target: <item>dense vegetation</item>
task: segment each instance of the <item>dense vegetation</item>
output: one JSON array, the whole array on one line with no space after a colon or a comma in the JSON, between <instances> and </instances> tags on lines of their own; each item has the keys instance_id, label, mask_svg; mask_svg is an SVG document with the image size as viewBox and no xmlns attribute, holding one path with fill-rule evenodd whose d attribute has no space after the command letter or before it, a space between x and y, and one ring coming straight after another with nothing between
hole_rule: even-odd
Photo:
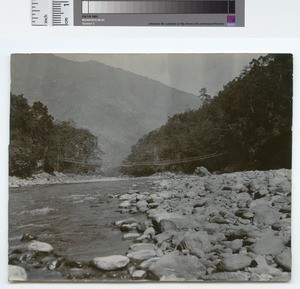
<instances>
[{"instance_id":1,"label":"dense vegetation","mask_svg":"<svg viewBox=\"0 0 300 289\"><path fill-rule=\"evenodd\" d=\"M213 171L229 171L255 169L291 168L291 149L292 135L291 131L292 119L292 73L293 69L292 55L282 54L269 55L252 60L249 65L244 68L240 75L227 84L216 96L210 98L205 89L201 89L200 95L203 99L203 106L197 110L175 115L169 119L164 126L142 137L132 148L131 153L123 163L152 162L166 160L177 160L209 154L225 153L221 156L203 161L197 161L161 166L141 165L122 167L122 173L135 176L148 175L160 171L180 171L190 173L198 166L203 165Z\"/></svg>"},{"instance_id":2,"label":"dense vegetation","mask_svg":"<svg viewBox=\"0 0 300 289\"><path fill-rule=\"evenodd\" d=\"M34 173L43 171L52 174L56 171L64 172L83 173L95 172L99 167L92 165L81 164L80 161L99 163L101 159L101 151L97 143L97 139L91 132L86 129L76 128L75 123L71 121L67 122L60 122L55 120L48 112L47 107L40 102L34 102L32 106L29 105L27 99L20 95L11 95L10 128L9 167L9 174L13 176L24 177L29 177ZM62 159L69 159L78 160L79 163L63 162Z\"/></svg>"}]
</instances>

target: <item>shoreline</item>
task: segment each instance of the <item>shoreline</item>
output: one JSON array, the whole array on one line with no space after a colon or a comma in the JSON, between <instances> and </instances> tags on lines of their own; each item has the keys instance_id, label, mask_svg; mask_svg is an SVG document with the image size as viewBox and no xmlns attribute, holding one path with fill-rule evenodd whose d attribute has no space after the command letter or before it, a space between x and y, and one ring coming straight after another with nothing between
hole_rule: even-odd
<instances>
[{"instance_id":1,"label":"shoreline","mask_svg":"<svg viewBox=\"0 0 300 289\"><path fill-rule=\"evenodd\" d=\"M264 171L250 171L227 173L219 175L208 174L201 176L189 175L172 178L165 178L161 181L152 183L152 189L149 193L136 192L119 196L119 208L125 211L145 213L147 217L144 226L146 230L133 239L134 245L130 246L125 256L132 262L129 273L133 280L150 281L154 280L159 281L243 282L247 281L262 282L288 282L291 278L291 169L279 169ZM132 219L118 221L120 230L128 229L132 235L137 233ZM139 224L138 220L135 225Z\"/></svg>"},{"instance_id":2,"label":"shoreline","mask_svg":"<svg viewBox=\"0 0 300 289\"><path fill-rule=\"evenodd\" d=\"M89 176L69 174L65 174L57 172L56 172L52 175L45 173L36 174L31 177L26 179L22 179L17 177L11 176L9 176L9 188L12 188L27 187L39 185L70 184L76 183L95 182L103 181L108 179L107 177L103 177L94 175Z\"/></svg>"},{"instance_id":3,"label":"shoreline","mask_svg":"<svg viewBox=\"0 0 300 289\"><path fill-rule=\"evenodd\" d=\"M140 190L137 182L121 194L115 195L120 219L111 223L113 230L120 230L123 234L122 240L132 242L125 254L117 255L97 256L87 262L83 262L55 255L51 244L38 241L29 234L23 235L21 241L27 241L26 246L22 245L10 255L12 269L24 270L18 261L31 252L33 246L36 253L32 263L26 263L29 267L37 261L44 262L43 269L47 268L47 272L60 280L83 280L88 282L101 281L109 282L130 281L149 282L153 281L240 282L250 281L259 282L288 282L291 278L291 170L281 169L265 171L249 171L215 175L208 172L204 175L176 175L169 173L142 178L148 180L148 191ZM137 216L144 213L146 220L141 220ZM128 213L133 217L120 218ZM41 258L47 255L46 262ZM45 252L39 256L39 251ZM10 280L14 280L14 273ZM50 250L45 251L44 247Z\"/></svg>"},{"instance_id":4,"label":"shoreline","mask_svg":"<svg viewBox=\"0 0 300 289\"><path fill-rule=\"evenodd\" d=\"M159 179L163 177L163 176L156 175L143 177L113 177L108 177L92 175L91 176L77 175L69 174L71 175L56 172L52 175L45 173L36 174L31 177L27 179L23 179L13 176L9 176L9 180L8 185L9 188L13 188L28 187L42 185L49 185L66 184L89 183L96 182L119 181L146 179L154 179L152 178Z\"/></svg>"}]
</instances>

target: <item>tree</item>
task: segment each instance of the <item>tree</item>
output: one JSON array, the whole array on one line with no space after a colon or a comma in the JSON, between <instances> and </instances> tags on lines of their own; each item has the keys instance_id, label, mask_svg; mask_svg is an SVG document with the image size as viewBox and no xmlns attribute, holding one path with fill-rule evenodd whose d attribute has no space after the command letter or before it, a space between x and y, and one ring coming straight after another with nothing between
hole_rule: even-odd
<instances>
[{"instance_id":1,"label":"tree","mask_svg":"<svg viewBox=\"0 0 300 289\"><path fill-rule=\"evenodd\" d=\"M207 90L204 86L204 88L201 88L199 91L199 98L203 101L203 105L205 106L209 104L211 102L212 98L207 92Z\"/></svg>"},{"instance_id":2,"label":"tree","mask_svg":"<svg viewBox=\"0 0 300 289\"><path fill-rule=\"evenodd\" d=\"M132 147L131 153L126 160L136 163L147 160L172 160L214 153L224 153L224 155L216 160L212 159L208 161L184 163L169 167L154 167L150 170L135 166L126 168L122 171L133 175L143 173L147 174L162 170L184 171L188 173L193 171L197 165L206 165L210 170L227 171L254 169L263 169L290 168L291 164L292 86L292 77L293 65L292 56L287 54L271 54L251 61L244 69L240 75L231 81L213 98L208 95L205 87L199 91L199 96L203 101L203 106L195 111L189 111L170 117L165 125L140 139L137 144Z\"/></svg>"},{"instance_id":3,"label":"tree","mask_svg":"<svg viewBox=\"0 0 300 289\"><path fill-rule=\"evenodd\" d=\"M53 117L48 113L48 108L40 102L34 102L31 107L22 95L11 95L10 131L9 164L9 174L20 177L29 177L34 173L42 171L53 174L55 170L63 172L86 173L95 171L96 167L91 165L86 165L70 164L59 162L59 160L62 156L86 162L96 162L100 164L102 152L98 144L97 139L89 130L85 129L77 128L74 122L63 122L55 121Z\"/></svg>"}]
</instances>

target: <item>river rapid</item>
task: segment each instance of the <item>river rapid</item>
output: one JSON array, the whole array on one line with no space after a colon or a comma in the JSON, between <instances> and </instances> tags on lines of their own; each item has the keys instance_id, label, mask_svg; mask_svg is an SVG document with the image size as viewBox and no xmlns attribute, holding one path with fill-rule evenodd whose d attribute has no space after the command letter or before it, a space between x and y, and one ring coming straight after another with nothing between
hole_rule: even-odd
<instances>
[{"instance_id":1,"label":"river rapid","mask_svg":"<svg viewBox=\"0 0 300 289\"><path fill-rule=\"evenodd\" d=\"M132 188L147 192L150 181L148 177L139 179L117 179L85 183L50 185L16 188L10 188L9 195L9 255L12 256L14 251L22 244L21 239L24 234L29 234L37 238L39 241L46 242L52 245L56 254L63 257L79 262L89 262L95 257L119 254L124 255L132 242L122 240L123 233L113 227L113 223L118 220L133 217L128 213L121 213L118 209L119 202L117 197ZM29 268L29 279L33 280L48 279L40 271L33 268ZM140 221L146 220L146 216L142 214L135 214L134 217ZM58 276L58 280L66 278L63 276Z\"/></svg>"}]
</instances>

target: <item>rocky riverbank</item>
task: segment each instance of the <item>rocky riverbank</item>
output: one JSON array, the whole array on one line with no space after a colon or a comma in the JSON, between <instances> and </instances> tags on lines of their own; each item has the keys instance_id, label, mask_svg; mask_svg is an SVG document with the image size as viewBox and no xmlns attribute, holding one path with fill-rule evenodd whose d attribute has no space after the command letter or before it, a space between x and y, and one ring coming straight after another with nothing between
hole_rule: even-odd
<instances>
[{"instance_id":1,"label":"rocky riverbank","mask_svg":"<svg viewBox=\"0 0 300 289\"><path fill-rule=\"evenodd\" d=\"M122 230L124 240L132 240L132 244L125 255L97 256L88 263L76 261L57 255L51 245L36 240L33 236L27 235L22 238L23 244L10 253L10 280L26 280L31 268L39 269L44 280L68 280L115 281L135 280L142 281L285 281L290 280L291 264L291 170L283 170L238 172L229 174L215 175L201 169L196 172L201 175L188 176L169 174L162 180L148 180L149 191L141 191L136 184L129 190L119 195L119 213L132 213L132 218L119 220L112 225L112 230ZM144 223L134 217L136 213L146 213L147 219Z\"/></svg>"},{"instance_id":2,"label":"rocky riverbank","mask_svg":"<svg viewBox=\"0 0 300 289\"><path fill-rule=\"evenodd\" d=\"M21 187L39 185L53 184L68 183L84 182L87 181L103 179L103 177L98 175L92 176L94 175L85 175L65 174L57 172L56 172L52 175L51 175L47 173L43 173L35 174L31 177L26 179L19 178L14 176L9 176L9 187Z\"/></svg>"},{"instance_id":3,"label":"rocky riverbank","mask_svg":"<svg viewBox=\"0 0 300 289\"><path fill-rule=\"evenodd\" d=\"M138 243L131 246L128 251L127 256L134 263L128 268L133 279L141 278L149 280L176 281L284 281L290 280L291 264L291 170L254 171L217 175L213 175L202 168L196 172L203 176L175 176L151 184L152 192L130 191L119 197L121 211L128 211L133 213L137 211L147 213L148 221L141 225L137 220L131 219L121 221L115 225L124 231L131 231L123 236L131 236ZM141 232L138 236L134 231Z\"/></svg>"}]
</instances>

